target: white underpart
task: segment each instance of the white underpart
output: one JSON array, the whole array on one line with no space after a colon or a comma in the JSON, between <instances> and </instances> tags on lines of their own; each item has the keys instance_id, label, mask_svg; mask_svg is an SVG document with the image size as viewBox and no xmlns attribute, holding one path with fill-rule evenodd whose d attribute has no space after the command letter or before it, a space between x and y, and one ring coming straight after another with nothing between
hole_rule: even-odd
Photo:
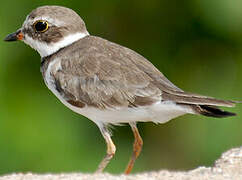
<instances>
[{"instance_id":1,"label":"white underpart","mask_svg":"<svg viewBox=\"0 0 242 180\"><path fill-rule=\"evenodd\" d=\"M116 124L134 122L145 122L149 121L157 123L164 123L176 117L189 113L193 114L194 113L192 109L188 107L177 105L171 101L160 101L150 106L143 106L135 108L125 107L118 108L114 109L107 109L103 110L92 107L88 107L80 108L73 106L65 101L65 100L59 93L55 88L54 78L51 74L61 69L61 62L58 58L50 62L47 70L45 74L45 82L48 87L57 97L62 103L75 112L84 116L95 122L97 124L108 124L106 123Z\"/></svg>"},{"instance_id":2,"label":"white underpart","mask_svg":"<svg viewBox=\"0 0 242 180\"><path fill-rule=\"evenodd\" d=\"M60 49L69 45L89 35L88 32L84 33L82 33L78 32L80 33L71 34L65 37L59 41L55 43L50 43L48 44L44 42L38 41L37 39L35 40L31 37L26 34L23 40L23 41L34 49L38 51L38 52L42 58L50 55L56 52Z\"/></svg>"}]
</instances>

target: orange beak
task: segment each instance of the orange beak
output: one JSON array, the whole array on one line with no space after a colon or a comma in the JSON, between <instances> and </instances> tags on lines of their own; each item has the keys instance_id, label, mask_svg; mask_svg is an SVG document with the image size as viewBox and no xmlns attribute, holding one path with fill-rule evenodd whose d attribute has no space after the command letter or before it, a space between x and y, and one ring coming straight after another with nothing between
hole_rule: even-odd
<instances>
[{"instance_id":1,"label":"orange beak","mask_svg":"<svg viewBox=\"0 0 242 180\"><path fill-rule=\"evenodd\" d=\"M21 30L17 30L19 31L10 34L3 40L6 41L13 41L22 40L24 37L23 32L22 34Z\"/></svg>"}]
</instances>

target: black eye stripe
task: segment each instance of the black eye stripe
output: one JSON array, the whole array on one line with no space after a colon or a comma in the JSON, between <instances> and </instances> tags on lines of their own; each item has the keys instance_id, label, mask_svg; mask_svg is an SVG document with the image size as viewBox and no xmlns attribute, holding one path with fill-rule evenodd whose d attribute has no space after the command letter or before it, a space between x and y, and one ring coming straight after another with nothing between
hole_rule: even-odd
<instances>
[{"instance_id":1,"label":"black eye stripe","mask_svg":"<svg viewBox=\"0 0 242 180\"><path fill-rule=\"evenodd\" d=\"M45 32L48 28L48 23L45 21L36 21L34 24L34 29L38 32Z\"/></svg>"}]
</instances>

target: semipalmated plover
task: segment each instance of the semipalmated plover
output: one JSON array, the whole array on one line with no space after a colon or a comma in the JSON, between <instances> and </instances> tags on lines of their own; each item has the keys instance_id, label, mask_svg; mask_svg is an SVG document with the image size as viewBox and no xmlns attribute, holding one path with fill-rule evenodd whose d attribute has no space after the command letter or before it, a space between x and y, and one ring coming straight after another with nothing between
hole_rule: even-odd
<instances>
[{"instance_id":1,"label":"semipalmated plover","mask_svg":"<svg viewBox=\"0 0 242 180\"><path fill-rule=\"evenodd\" d=\"M134 135L134 139L133 153L125 172L126 174L130 173L136 159L139 155L143 144L143 142L136 125L137 122L147 122L164 123L176 117L186 114L194 114L215 117L224 117L233 116L236 114L219 109L218 106L234 107L236 101L220 100L210 97L185 92L170 82L155 66L142 56L132 50L96 36L89 35L84 22L77 13L68 8L57 6L42 6L32 11L27 17L20 29L6 37L4 41L12 41L21 40L32 47L33 49L37 50L41 57L41 71L46 85L57 97L62 103L75 112L80 114L92 120L99 128L107 144L107 154L98 166L97 172L102 172L109 162L115 153L116 149L108 129L108 125L117 125L123 123L127 123L130 125Z\"/></svg>"}]
</instances>

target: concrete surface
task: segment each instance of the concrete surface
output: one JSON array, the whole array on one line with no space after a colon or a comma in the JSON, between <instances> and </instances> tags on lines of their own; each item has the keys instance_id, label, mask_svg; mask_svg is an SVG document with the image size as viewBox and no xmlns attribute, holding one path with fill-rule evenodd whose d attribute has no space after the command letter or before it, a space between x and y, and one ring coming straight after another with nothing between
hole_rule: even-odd
<instances>
[{"instance_id":1,"label":"concrete surface","mask_svg":"<svg viewBox=\"0 0 242 180\"><path fill-rule=\"evenodd\" d=\"M215 162L213 167L199 167L196 169L184 172L180 171L175 172L173 171L162 170L158 172L147 172L129 175L112 175L107 173L99 174L84 174L80 173L58 174L31 174L33 173L21 174L23 173L7 175L0 177L0 180L175 180L234 180L242 180L242 147L239 148L235 148L228 151L222 154L221 158Z\"/></svg>"}]
</instances>

